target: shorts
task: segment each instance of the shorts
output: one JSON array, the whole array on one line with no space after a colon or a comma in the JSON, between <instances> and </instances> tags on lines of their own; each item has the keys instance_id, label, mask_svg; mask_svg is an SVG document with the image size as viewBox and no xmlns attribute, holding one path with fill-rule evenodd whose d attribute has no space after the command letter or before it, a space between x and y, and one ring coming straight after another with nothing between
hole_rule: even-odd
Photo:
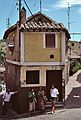
<instances>
[{"instance_id":1,"label":"shorts","mask_svg":"<svg viewBox=\"0 0 81 120\"><path fill-rule=\"evenodd\" d=\"M56 103L57 99L56 97L51 97L52 103L52 107L56 106L55 105L55 101Z\"/></svg>"}]
</instances>

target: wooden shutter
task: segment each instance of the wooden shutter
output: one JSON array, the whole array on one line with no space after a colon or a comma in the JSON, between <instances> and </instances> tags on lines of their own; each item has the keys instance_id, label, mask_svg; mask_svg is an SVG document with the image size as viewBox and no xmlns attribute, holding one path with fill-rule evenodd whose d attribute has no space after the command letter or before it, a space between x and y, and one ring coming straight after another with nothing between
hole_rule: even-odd
<instances>
[{"instance_id":1,"label":"wooden shutter","mask_svg":"<svg viewBox=\"0 0 81 120\"><path fill-rule=\"evenodd\" d=\"M45 37L45 43L46 41L45 45L46 43L46 48L55 48L55 34L46 34Z\"/></svg>"}]
</instances>

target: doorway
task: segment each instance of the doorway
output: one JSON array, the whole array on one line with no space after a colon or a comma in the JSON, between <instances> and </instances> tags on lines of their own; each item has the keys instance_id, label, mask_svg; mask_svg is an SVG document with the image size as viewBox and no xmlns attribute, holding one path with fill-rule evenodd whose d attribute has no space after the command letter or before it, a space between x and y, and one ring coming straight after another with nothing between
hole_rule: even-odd
<instances>
[{"instance_id":1,"label":"doorway","mask_svg":"<svg viewBox=\"0 0 81 120\"><path fill-rule=\"evenodd\" d=\"M62 101L62 70L46 70L46 94L49 101L50 99L50 91L52 84L56 84L55 85L59 92L59 101Z\"/></svg>"}]
</instances>

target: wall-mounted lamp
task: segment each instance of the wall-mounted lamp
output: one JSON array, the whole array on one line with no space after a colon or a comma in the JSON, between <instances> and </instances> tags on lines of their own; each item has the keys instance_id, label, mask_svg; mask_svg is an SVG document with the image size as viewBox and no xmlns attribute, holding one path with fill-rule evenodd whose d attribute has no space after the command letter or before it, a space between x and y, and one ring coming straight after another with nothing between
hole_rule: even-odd
<instances>
[{"instance_id":1,"label":"wall-mounted lamp","mask_svg":"<svg viewBox=\"0 0 81 120\"><path fill-rule=\"evenodd\" d=\"M14 48L14 44L13 43L9 43L8 46L9 50L13 52Z\"/></svg>"},{"instance_id":2,"label":"wall-mounted lamp","mask_svg":"<svg viewBox=\"0 0 81 120\"><path fill-rule=\"evenodd\" d=\"M68 59L66 59L65 62L68 63Z\"/></svg>"}]
</instances>

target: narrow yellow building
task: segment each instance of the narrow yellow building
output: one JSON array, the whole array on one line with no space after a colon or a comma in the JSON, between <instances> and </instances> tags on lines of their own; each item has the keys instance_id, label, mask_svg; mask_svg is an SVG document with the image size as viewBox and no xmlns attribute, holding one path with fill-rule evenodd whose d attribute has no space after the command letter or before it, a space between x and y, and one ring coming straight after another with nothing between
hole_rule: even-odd
<instances>
[{"instance_id":1,"label":"narrow yellow building","mask_svg":"<svg viewBox=\"0 0 81 120\"><path fill-rule=\"evenodd\" d=\"M38 91L40 86L44 88L48 100L50 100L50 89L52 84L55 84L59 91L59 101L63 102L64 98L64 91L65 71L65 63L66 49L67 41L69 40L70 36L67 29L66 29L62 23L58 23L47 16L40 12L37 13L31 16L26 19L26 12L25 8L22 8L21 15L21 27L19 28L19 24L18 22L7 30L8 31L5 31L4 37L6 40L7 45L6 64L6 79L7 87L11 89L12 90L17 90L19 91L18 95L15 96L15 103L14 108L16 111L25 112L28 110L28 106L27 95L29 88L32 87L35 89L36 95ZM19 37L19 31L20 29L20 40Z\"/></svg>"}]
</instances>

